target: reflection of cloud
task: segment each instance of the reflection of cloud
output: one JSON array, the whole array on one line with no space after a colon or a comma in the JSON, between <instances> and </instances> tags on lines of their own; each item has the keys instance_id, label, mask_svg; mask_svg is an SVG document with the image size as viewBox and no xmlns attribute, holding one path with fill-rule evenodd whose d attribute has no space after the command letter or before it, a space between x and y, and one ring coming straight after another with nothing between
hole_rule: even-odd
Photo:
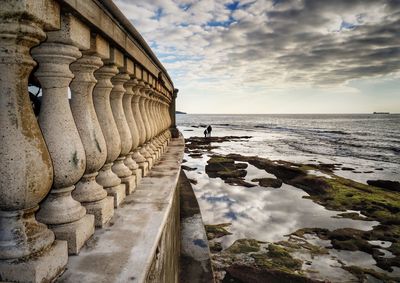
<instances>
[{"instance_id":1,"label":"reflection of cloud","mask_svg":"<svg viewBox=\"0 0 400 283\"><path fill-rule=\"evenodd\" d=\"M348 227L365 230L371 229L372 225L376 225L376 222L331 218L338 212L330 211L308 199L301 198L307 194L301 190L285 184L279 189L271 189L259 187L245 188L226 184L219 178L209 178L204 170L208 157L204 156L200 159L195 159L185 156L187 166L199 168L195 171L185 172L189 178L194 178L199 182L193 187L200 206L204 222L208 224L214 224L230 222L233 224L227 229L234 234L226 236L221 239L224 246L229 246L235 240L241 238L254 238L259 240L272 242L282 240L283 236L305 227L320 227L330 229ZM249 177L266 177L271 175L249 164ZM230 152L242 152L243 146L237 146Z\"/></svg>"},{"instance_id":2,"label":"reflection of cloud","mask_svg":"<svg viewBox=\"0 0 400 283\"><path fill-rule=\"evenodd\" d=\"M212 89L226 91L234 86L256 86L261 87L294 84L340 84L350 79L385 75L399 71L400 65L400 2L395 0L338 0L334 1L300 0L271 1L267 0L250 1L244 0L231 2L215 0L190 1L154 0L145 1L133 0L119 0L115 2L140 31L173 75L174 79L193 87ZM231 84L221 84L225 80Z\"/></svg>"},{"instance_id":3,"label":"reflection of cloud","mask_svg":"<svg viewBox=\"0 0 400 283\"><path fill-rule=\"evenodd\" d=\"M330 218L338 213L326 210L321 206L308 199L303 199L305 192L285 184L279 189L270 189L258 187L248 188L227 185L221 179L211 179L202 171L200 175L193 171L187 172L188 176L197 176L198 184L194 186L205 223L212 224L231 222L229 229L233 234L222 238L223 245L228 246L235 240L239 238L253 238L265 241L277 241L283 239L283 236L303 227L321 227L331 229L345 227L367 230L377 223L365 221L356 221L349 219L340 219ZM207 159L201 160L188 159L189 166L196 165L202 169ZM262 177L264 171L251 166L252 174L257 175L256 170Z\"/></svg>"}]
</instances>

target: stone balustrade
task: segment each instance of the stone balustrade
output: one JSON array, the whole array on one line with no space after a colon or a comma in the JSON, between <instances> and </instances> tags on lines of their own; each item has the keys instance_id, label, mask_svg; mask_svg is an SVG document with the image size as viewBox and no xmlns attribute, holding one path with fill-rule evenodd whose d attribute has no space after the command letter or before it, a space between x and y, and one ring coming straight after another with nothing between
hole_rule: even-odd
<instances>
[{"instance_id":1,"label":"stone balustrade","mask_svg":"<svg viewBox=\"0 0 400 283\"><path fill-rule=\"evenodd\" d=\"M110 0L99 1L93 0L10 0L1 2L0 13L0 225L0 281L31 282L50 282L63 272L68 261L68 255L77 255L96 229L105 227L126 197L132 194L165 153L175 127L175 104L176 91L166 71L141 36ZM39 116L35 116L28 92L28 85L35 86L41 90Z\"/></svg>"}]
</instances>

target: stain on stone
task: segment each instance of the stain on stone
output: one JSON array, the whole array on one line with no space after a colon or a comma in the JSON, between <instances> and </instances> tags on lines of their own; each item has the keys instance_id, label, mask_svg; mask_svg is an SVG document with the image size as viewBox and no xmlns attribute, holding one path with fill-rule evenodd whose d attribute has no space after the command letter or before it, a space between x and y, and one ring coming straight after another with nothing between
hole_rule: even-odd
<instances>
[{"instance_id":1,"label":"stain on stone","mask_svg":"<svg viewBox=\"0 0 400 283\"><path fill-rule=\"evenodd\" d=\"M96 137L95 140L96 146L99 152L103 152L102 151L101 149L98 141Z\"/></svg>"},{"instance_id":2,"label":"stain on stone","mask_svg":"<svg viewBox=\"0 0 400 283\"><path fill-rule=\"evenodd\" d=\"M191 242L193 242L193 244L202 248L207 248L207 244L203 241L205 240L199 239L195 239Z\"/></svg>"},{"instance_id":3,"label":"stain on stone","mask_svg":"<svg viewBox=\"0 0 400 283\"><path fill-rule=\"evenodd\" d=\"M77 151L75 151L72 158L73 164L76 166L78 166L79 160L77 155L78 155Z\"/></svg>"}]
</instances>

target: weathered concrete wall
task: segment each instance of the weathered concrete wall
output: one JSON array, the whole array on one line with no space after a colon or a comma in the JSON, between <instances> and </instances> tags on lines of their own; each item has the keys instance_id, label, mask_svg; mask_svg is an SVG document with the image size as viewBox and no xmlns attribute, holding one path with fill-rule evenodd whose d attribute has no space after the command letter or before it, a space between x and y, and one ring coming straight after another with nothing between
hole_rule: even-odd
<instances>
[{"instance_id":1,"label":"weathered concrete wall","mask_svg":"<svg viewBox=\"0 0 400 283\"><path fill-rule=\"evenodd\" d=\"M182 169L179 180L180 202L181 238L180 278L180 283L210 283L214 282L209 246L199 206L192 187L183 170Z\"/></svg>"},{"instance_id":2,"label":"weathered concrete wall","mask_svg":"<svg viewBox=\"0 0 400 283\"><path fill-rule=\"evenodd\" d=\"M180 246L180 219L179 215L180 211L179 190L177 186L173 199L169 213L159 242L157 248L155 256L154 256L146 282L158 283L163 282L179 282L179 268Z\"/></svg>"}]
</instances>

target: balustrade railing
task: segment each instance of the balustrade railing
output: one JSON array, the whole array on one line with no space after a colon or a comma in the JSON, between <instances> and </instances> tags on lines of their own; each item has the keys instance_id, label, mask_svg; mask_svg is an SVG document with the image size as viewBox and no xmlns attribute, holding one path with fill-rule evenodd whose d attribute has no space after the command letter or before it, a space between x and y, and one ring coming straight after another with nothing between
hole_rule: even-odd
<instances>
[{"instance_id":1,"label":"balustrade railing","mask_svg":"<svg viewBox=\"0 0 400 283\"><path fill-rule=\"evenodd\" d=\"M0 279L4 281L31 282L50 281L60 274L67 264L68 254L77 254L94 232L95 227L102 228L111 218L126 196L132 193L141 180L161 157L171 137L170 127L174 125L173 85L164 68L138 33L121 14L110 0L104 1L9 0L1 2L0 13L0 252ZM41 88L40 114L35 118L28 92L28 83Z\"/></svg>"}]
</instances>

